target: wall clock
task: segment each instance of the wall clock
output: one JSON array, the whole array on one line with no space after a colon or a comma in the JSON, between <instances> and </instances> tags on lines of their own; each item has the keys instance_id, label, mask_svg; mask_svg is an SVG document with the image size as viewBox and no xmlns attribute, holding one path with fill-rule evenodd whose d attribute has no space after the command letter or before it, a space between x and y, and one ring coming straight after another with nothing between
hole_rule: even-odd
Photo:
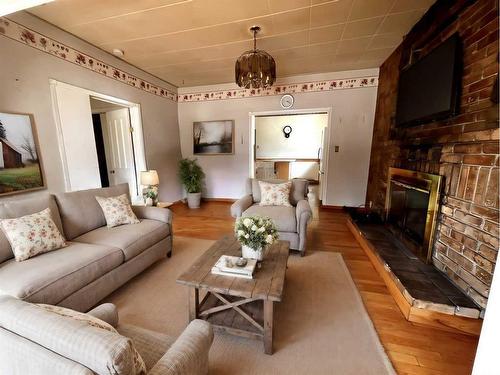
<instances>
[{"instance_id":1,"label":"wall clock","mask_svg":"<svg viewBox=\"0 0 500 375\"><path fill-rule=\"evenodd\" d=\"M293 130L291 126L290 125L286 125L283 129L283 131L285 138L289 138L292 131Z\"/></svg>"},{"instance_id":2,"label":"wall clock","mask_svg":"<svg viewBox=\"0 0 500 375\"><path fill-rule=\"evenodd\" d=\"M286 94L282 96L280 100L281 107L284 109L288 109L292 107L294 103L294 98L293 96L289 94Z\"/></svg>"}]
</instances>

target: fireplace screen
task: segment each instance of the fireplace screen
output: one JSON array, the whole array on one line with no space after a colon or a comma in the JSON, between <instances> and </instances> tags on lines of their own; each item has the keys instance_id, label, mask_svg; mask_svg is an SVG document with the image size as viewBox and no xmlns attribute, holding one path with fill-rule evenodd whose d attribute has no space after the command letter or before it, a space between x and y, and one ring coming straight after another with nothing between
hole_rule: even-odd
<instances>
[{"instance_id":1,"label":"fireplace screen","mask_svg":"<svg viewBox=\"0 0 500 375\"><path fill-rule=\"evenodd\" d=\"M414 253L426 262L430 261L432 254L432 247L439 202L439 193L441 181L441 176L394 168L389 169L388 189L386 199L386 221L392 231L400 237Z\"/></svg>"},{"instance_id":2,"label":"fireplace screen","mask_svg":"<svg viewBox=\"0 0 500 375\"><path fill-rule=\"evenodd\" d=\"M390 188L391 192L391 206L388 215L388 222L401 230L412 240L419 245L423 245L425 236L425 228L426 224L429 199L429 192L415 189L415 188L393 180Z\"/></svg>"}]
</instances>

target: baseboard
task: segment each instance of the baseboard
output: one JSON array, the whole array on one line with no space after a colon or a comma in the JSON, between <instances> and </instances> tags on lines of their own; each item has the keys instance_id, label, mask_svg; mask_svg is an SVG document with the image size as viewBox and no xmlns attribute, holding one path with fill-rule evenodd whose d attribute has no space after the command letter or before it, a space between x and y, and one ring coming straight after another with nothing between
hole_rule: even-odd
<instances>
[{"instance_id":1,"label":"baseboard","mask_svg":"<svg viewBox=\"0 0 500 375\"><path fill-rule=\"evenodd\" d=\"M342 210L343 208L343 206L328 205L324 205L322 203L319 207L320 209L331 210Z\"/></svg>"},{"instance_id":2,"label":"baseboard","mask_svg":"<svg viewBox=\"0 0 500 375\"><path fill-rule=\"evenodd\" d=\"M389 291L406 320L450 332L460 333L479 337L482 325L482 320L447 314L440 312L414 306L402 292L400 287L396 284L399 282L391 272L387 268L368 240L364 238L354 222L349 218L346 224L370 260L376 270L384 281Z\"/></svg>"},{"instance_id":3,"label":"baseboard","mask_svg":"<svg viewBox=\"0 0 500 375\"><path fill-rule=\"evenodd\" d=\"M227 198L204 198L203 196L202 201L209 202L225 202L232 203L236 202L237 199Z\"/></svg>"}]
</instances>

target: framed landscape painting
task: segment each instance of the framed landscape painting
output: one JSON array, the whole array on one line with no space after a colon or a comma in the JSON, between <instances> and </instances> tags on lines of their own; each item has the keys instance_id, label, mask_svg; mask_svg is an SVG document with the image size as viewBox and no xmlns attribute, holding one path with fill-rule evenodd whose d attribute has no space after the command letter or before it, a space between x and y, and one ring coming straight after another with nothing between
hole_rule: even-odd
<instances>
[{"instance_id":1,"label":"framed landscape painting","mask_svg":"<svg viewBox=\"0 0 500 375\"><path fill-rule=\"evenodd\" d=\"M24 192L45 188L41 163L39 155L38 142L34 125L33 116L29 114L8 113L0 112L0 195L4 195Z\"/></svg>"},{"instance_id":2,"label":"framed landscape painting","mask_svg":"<svg viewBox=\"0 0 500 375\"><path fill-rule=\"evenodd\" d=\"M219 121L213 121L193 122L193 153L196 155L215 155L234 154L234 120L221 120Z\"/></svg>"}]
</instances>

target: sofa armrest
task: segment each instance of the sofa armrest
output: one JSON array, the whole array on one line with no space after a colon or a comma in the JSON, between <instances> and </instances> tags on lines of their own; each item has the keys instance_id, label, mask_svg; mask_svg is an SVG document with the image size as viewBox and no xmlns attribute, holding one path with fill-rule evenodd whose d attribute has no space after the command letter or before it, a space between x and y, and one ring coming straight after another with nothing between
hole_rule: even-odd
<instances>
[{"instance_id":1,"label":"sofa armrest","mask_svg":"<svg viewBox=\"0 0 500 375\"><path fill-rule=\"evenodd\" d=\"M147 375L180 375L184 374L197 375L204 375L208 374L208 358L209 352L213 339L213 330L210 324L202 320L197 319L191 322L180 336L163 356L154 366Z\"/></svg>"},{"instance_id":2,"label":"sofa armrest","mask_svg":"<svg viewBox=\"0 0 500 375\"><path fill-rule=\"evenodd\" d=\"M111 303L104 303L87 312L87 314L104 321L112 326L116 328L118 324L119 318L117 309L115 305Z\"/></svg>"},{"instance_id":3,"label":"sofa armrest","mask_svg":"<svg viewBox=\"0 0 500 375\"><path fill-rule=\"evenodd\" d=\"M303 231L306 227L306 226L312 215L312 211L310 206L307 200L301 200L297 202L296 210L297 232L300 236L301 234L301 230Z\"/></svg>"},{"instance_id":4,"label":"sofa armrest","mask_svg":"<svg viewBox=\"0 0 500 375\"><path fill-rule=\"evenodd\" d=\"M238 200L232 204L231 209L231 213L232 217L237 218L241 217L243 212L249 208L253 203L253 199L252 195L246 195Z\"/></svg>"},{"instance_id":5,"label":"sofa armrest","mask_svg":"<svg viewBox=\"0 0 500 375\"><path fill-rule=\"evenodd\" d=\"M160 221L171 225L172 217L172 213L170 209L150 206L131 206L136 216L140 219L148 219Z\"/></svg>"}]
</instances>

